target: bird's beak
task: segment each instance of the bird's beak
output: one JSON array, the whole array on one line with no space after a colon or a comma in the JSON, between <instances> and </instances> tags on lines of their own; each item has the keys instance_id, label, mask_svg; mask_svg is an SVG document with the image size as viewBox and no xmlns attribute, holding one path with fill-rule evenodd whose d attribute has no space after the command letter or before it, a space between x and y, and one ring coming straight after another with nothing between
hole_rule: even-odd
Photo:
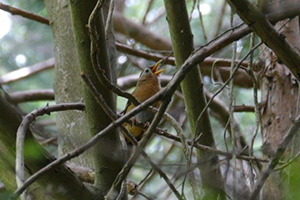
<instances>
[{"instance_id":1,"label":"bird's beak","mask_svg":"<svg viewBox=\"0 0 300 200\"><path fill-rule=\"evenodd\" d=\"M153 73L158 76L158 75L164 71L165 69L166 68L159 70L157 70L160 65L161 64L163 60L159 60L154 66L150 67L152 71L152 73Z\"/></svg>"}]
</instances>

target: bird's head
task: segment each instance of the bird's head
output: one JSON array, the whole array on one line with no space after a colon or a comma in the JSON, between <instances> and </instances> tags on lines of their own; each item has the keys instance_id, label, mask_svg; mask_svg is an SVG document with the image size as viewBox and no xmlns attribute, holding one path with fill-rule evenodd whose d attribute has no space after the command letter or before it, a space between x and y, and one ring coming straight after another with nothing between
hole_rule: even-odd
<instances>
[{"instance_id":1,"label":"bird's head","mask_svg":"<svg viewBox=\"0 0 300 200\"><path fill-rule=\"evenodd\" d=\"M138 82L138 86L140 84L142 84L148 81L158 81L158 77L160 73L161 73L166 69L162 69L158 70L159 67L162 62L162 60L158 61L155 65L145 68L141 74Z\"/></svg>"}]
</instances>

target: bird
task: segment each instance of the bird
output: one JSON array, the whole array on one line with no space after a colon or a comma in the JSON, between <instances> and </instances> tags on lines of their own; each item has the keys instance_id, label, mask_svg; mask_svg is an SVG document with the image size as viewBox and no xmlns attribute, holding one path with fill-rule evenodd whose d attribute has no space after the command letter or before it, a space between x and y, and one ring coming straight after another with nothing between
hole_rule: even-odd
<instances>
[{"instance_id":1,"label":"bird","mask_svg":"<svg viewBox=\"0 0 300 200\"><path fill-rule=\"evenodd\" d=\"M158 70L159 67L162 62L162 60L160 60L154 65L146 68L142 71L138 80L136 86L135 90L131 94L141 103L145 101L154 95L161 90L161 87L160 82L158 76L166 69L162 69ZM149 110L144 110L139 113L133 117L132 121L134 122L135 121L139 123L144 123L149 125L150 124L154 117L154 113ZM127 130L139 141L142 137L144 131L142 127L137 126L132 123L125 123L124 125ZM135 105L129 101L128 101L125 108L123 112L125 114L130 111L135 107ZM127 144L131 144L129 139L124 133ZM151 106L158 107L160 102L156 102Z\"/></svg>"}]
</instances>

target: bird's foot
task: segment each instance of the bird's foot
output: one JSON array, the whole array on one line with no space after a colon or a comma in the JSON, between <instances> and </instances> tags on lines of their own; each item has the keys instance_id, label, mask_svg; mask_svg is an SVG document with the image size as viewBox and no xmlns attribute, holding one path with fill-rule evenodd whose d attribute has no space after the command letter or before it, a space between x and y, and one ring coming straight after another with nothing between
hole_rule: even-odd
<instances>
[{"instance_id":1,"label":"bird's foot","mask_svg":"<svg viewBox=\"0 0 300 200\"><path fill-rule=\"evenodd\" d=\"M132 117L131 122L131 127L133 127L137 122L136 117Z\"/></svg>"},{"instance_id":2,"label":"bird's foot","mask_svg":"<svg viewBox=\"0 0 300 200\"><path fill-rule=\"evenodd\" d=\"M144 125L144 129L148 129L150 125L150 122L148 120Z\"/></svg>"}]
</instances>

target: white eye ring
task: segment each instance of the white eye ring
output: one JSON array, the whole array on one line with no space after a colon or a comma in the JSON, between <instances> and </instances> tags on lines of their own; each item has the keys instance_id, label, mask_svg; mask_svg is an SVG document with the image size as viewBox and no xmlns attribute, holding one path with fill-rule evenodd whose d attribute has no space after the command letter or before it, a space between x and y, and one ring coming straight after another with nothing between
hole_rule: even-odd
<instances>
[{"instance_id":1,"label":"white eye ring","mask_svg":"<svg viewBox=\"0 0 300 200\"><path fill-rule=\"evenodd\" d=\"M150 71L151 70L147 69L146 68L145 73L149 73Z\"/></svg>"}]
</instances>

